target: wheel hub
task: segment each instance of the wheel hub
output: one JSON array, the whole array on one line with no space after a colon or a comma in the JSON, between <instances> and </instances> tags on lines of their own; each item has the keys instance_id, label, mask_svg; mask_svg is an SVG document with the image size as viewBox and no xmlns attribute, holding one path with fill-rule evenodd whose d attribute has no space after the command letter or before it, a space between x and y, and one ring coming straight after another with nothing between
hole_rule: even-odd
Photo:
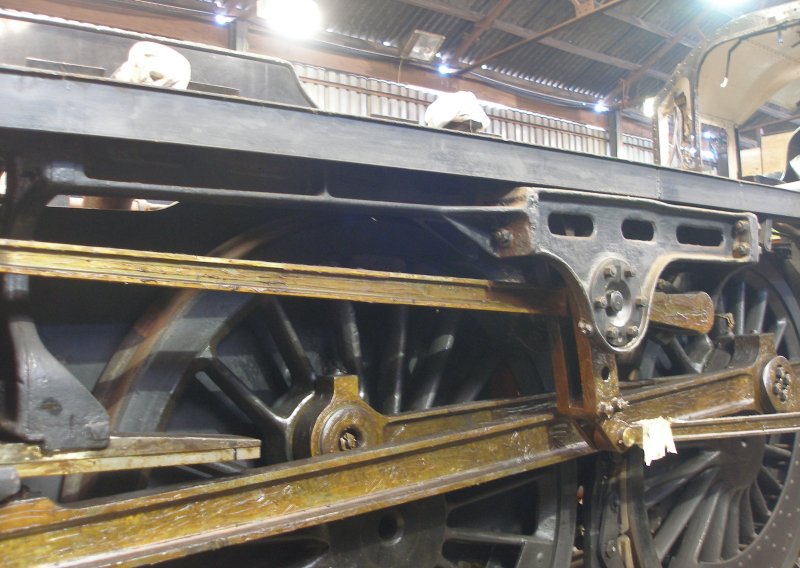
<instances>
[{"instance_id":1,"label":"wheel hub","mask_svg":"<svg viewBox=\"0 0 800 568\"><path fill-rule=\"evenodd\" d=\"M763 463L766 441L764 437L754 436L745 438L720 440L715 442L712 447L720 451L720 462L721 466L720 481L727 487L731 489L745 489L755 482Z\"/></svg>"}]
</instances>

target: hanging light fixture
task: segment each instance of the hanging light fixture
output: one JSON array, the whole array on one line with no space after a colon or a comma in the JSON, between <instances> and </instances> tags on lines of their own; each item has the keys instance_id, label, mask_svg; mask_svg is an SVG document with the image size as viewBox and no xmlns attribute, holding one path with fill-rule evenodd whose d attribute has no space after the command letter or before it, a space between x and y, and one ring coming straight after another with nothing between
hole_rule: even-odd
<instances>
[{"instance_id":1,"label":"hanging light fixture","mask_svg":"<svg viewBox=\"0 0 800 568\"><path fill-rule=\"evenodd\" d=\"M283 36L300 39L310 37L321 27L321 13L317 4L314 0L259 0L257 6L257 16L265 20L270 29Z\"/></svg>"}]
</instances>

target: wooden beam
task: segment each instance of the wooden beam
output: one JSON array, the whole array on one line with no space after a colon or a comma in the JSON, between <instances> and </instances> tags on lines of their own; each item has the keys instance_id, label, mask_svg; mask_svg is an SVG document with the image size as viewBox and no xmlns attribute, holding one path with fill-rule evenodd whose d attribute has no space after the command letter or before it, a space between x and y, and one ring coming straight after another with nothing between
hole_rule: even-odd
<instances>
[{"instance_id":1,"label":"wooden beam","mask_svg":"<svg viewBox=\"0 0 800 568\"><path fill-rule=\"evenodd\" d=\"M562 40L547 37L539 40L542 44L557 50L575 55L612 66L627 70L633 70L639 67L637 63L580 47ZM402 3L475 23L481 21L482 17L480 13L460 8L435 0L398 0ZM519 25L495 18L490 27L525 40L535 41L539 33ZM654 69L646 70L646 74L663 81L668 79L669 75ZM669 32L663 31L657 35L669 34ZM609 10L606 14L613 14L615 10ZM459 57L453 57L458 62Z\"/></svg>"},{"instance_id":2,"label":"wooden beam","mask_svg":"<svg viewBox=\"0 0 800 568\"><path fill-rule=\"evenodd\" d=\"M545 38L539 41L543 45L569 53L604 64L628 70L634 70L638 68L637 64L629 61L598 52L583 48L555 38ZM670 75L651 68L645 71L646 74L662 81L669 81Z\"/></svg>"},{"instance_id":3,"label":"wooden beam","mask_svg":"<svg viewBox=\"0 0 800 568\"><path fill-rule=\"evenodd\" d=\"M536 42L574 24L590 16L604 11L626 0L611 0L587 14L571 18L544 30L537 32L532 36L522 40L488 55L457 71L455 75L461 75L501 56L516 50L530 43Z\"/></svg>"},{"instance_id":4,"label":"wooden beam","mask_svg":"<svg viewBox=\"0 0 800 568\"><path fill-rule=\"evenodd\" d=\"M625 90L629 89L631 85L635 83L655 65L662 57L676 46L680 42L681 38L688 34L693 28L696 23L706 16L706 10L704 8L688 23L681 28L672 38L651 54L641 63L639 67L621 79L617 87L608 94L604 100L607 104L617 95L621 95L620 107L624 107L626 96Z\"/></svg>"},{"instance_id":5,"label":"wooden beam","mask_svg":"<svg viewBox=\"0 0 800 568\"><path fill-rule=\"evenodd\" d=\"M674 34L670 31L642 18L625 13L618 9L613 9L606 12L604 15L632 26L667 39L672 38ZM696 47L698 43L690 38L684 37L680 39L680 44L690 48Z\"/></svg>"},{"instance_id":6,"label":"wooden beam","mask_svg":"<svg viewBox=\"0 0 800 568\"><path fill-rule=\"evenodd\" d=\"M455 61L459 61L475 43L485 31L489 29L503 12L508 8L513 0L501 0L479 21L475 23L472 30L458 47L455 52L453 57Z\"/></svg>"}]
</instances>

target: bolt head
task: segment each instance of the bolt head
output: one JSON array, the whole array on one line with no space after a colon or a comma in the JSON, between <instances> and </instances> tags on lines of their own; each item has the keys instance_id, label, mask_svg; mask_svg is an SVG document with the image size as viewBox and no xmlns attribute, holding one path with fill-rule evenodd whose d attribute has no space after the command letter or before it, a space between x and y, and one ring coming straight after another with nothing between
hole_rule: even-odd
<instances>
[{"instance_id":1,"label":"bolt head","mask_svg":"<svg viewBox=\"0 0 800 568\"><path fill-rule=\"evenodd\" d=\"M775 396L779 395L782 391L781 387L779 383L775 383L772 388L772 391Z\"/></svg>"},{"instance_id":2,"label":"bolt head","mask_svg":"<svg viewBox=\"0 0 800 568\"><path fill-rule=\"evenodd\" d=\"M749 223L745 220L738 220L735 225L735 230L737 234L741 235L747 233L749 230Z\"/></svg>"},{"instance_id":3,"label":"bolt head","mask_svg":"<svg viewBox=\"0 0 800 568\"><path fill-rule=\"evenodd\" d=\"M734 257L743 257L749 254L750 250L750 245L746 243L739 243L734 247L733 252Z\"/></svg>"},{"instance_id":4,"label":"bolt head","mask_svg":"<svg viewBox=\"0 0 800 568\"><path fill-rule=\"evenodd\" d=\"M630 337L634 337L638 336L639 332L639 327L635 325L631 325L626 328L626 334Z\"/></svg>"},{"instance_id":5,"label":"bolt head","mask_svg":"<svg viewBox=\"0 0 800 568\"><path fill-rule=\"evenodd\" d=\"M779 366L775 368L775 374L777 378L781 379L785 376L786 372L783 367Z\"/></svg>"},{"instance_id":6,"label":"bolt head","mask_svg":"<svg viewBox=\"0 0 800 568\"><path fill-rule=\"evenodd\" d=\"M782 384L786 387L790 386L791 382L792 382L792 378L791 374L787 373L781 378L781 380Z\"/></svg>"},{"instance_id":7,"label":"bolt head","mask_svg":"<svg viewBox=\"0 0 800 568\"><path fill-rule=\"evenodd\" d=\"M606 266L604 269L604 276L607 278L615 278L617 275L617 271L616 267L612 266Z\"/></svg>"},{"instance_id":8,"label":"bolt head","mask_svg":"<svg viewBox=\"0 0 800 568\"><path fill-rule=\"evenodd\" d=\"M646 307L647 303L646 297L642 296L637 296L634 301L636 306L640 308L642 308Z\"/></svg>"},{"instance_id":9,"label":"bolt head","mask_svg":"<svg viewBox=\"0 0 800 568\"><path fill-rule=\"evenodd\" d=\"M498 229L494 231L492 237L495 245L502 247L506 247L511 245L513 241L513 236L512 232L507 229Z\"/></svg>"},{"instance_id":10,"label":"bolt head","mask_svg":"<svg viewBox=\"0 0 800 568\"><path fill-rule=\"evenodd\" d=\"M608 307L608 300L605 296L601 296L594 299L594 304L595 308L600 309L604 309Z\"/></svg>"},{"instance_id":11,"label":"bolt head","mask_svg":"<svg viewBox=\"0 0 800 568\"><path fill-rule=\"evenodd\" d=\"M624 297L621 291L617 290L612 290L607 293L607 300L609 308L615 312L619 312L623 309L625 301Z\"/></svg>"},{"instance_id":12,"label":"bolt head","mask_svg":"<svg viewBox=\"0 0 800 568\"><path fill-rule=\"evenodd\" d=\"M607 402L599 402L597 409L599 414L608 418L612 417L615 411L613 405Z\"/></svg>"},{"instance_id":13,"label":"bolt head","mask_svg":"<svg viewBox=\"0 0 800 568\"><path fill-rule=\"evenodd\" d=\"M578 323L578 327L579 331L585 335L590 335L593 331L593 325L588 322L584 320L580 320Z\"/></svg>"},{"instance_id":14,"label":"bolt head","mask_svg":"<svg viewBox=\"0 0 800 568\"><path fill-rule=\"evenodd\" d=\"M779 398L781 402L786 402L788 399L788 395L786 391L782 389L779 395Z\"/></svg>"},{"instance_id":15,"label":"bolt head","mask_svg":"<svg viewBox=\"0 0 800 568\"><path fill-rule=\"evenodd\" d=\"M635 268L629 265L626 265L624 269L624 274L626 278L631 278L635 276L636 276L636 272Z\"/></svg>"}]
</instances>

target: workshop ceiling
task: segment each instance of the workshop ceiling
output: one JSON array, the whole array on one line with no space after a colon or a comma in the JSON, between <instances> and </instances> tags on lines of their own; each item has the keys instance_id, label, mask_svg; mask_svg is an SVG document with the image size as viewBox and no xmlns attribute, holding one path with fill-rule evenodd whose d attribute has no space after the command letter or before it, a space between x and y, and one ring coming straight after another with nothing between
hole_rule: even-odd
<instances>
[{"instance_id":1,"label":"workshop ceiling","mask_svg":"<svg viewBox=\"0 0 800 568\"><path fill-rule=\"evenodd\" d=\"M358 50L367 56L400 58L411 34L417 30L445 36L437 58L426 64L435 69L444 64L453 73L467 72L493 80L507 81L512 85L576 100L604 100L608 103L634 102L655 94L693 47L738 13L780 3L775 1L753 0L742 2L739 10L717 8L712 0L318 0L325 30L316 37L329 47ZM256 13L256 0L111 0L115 4L135 5L143 9L179 11L189 17L211 17L221 14L260 25Z\"/></svg>"}]
</instances>

